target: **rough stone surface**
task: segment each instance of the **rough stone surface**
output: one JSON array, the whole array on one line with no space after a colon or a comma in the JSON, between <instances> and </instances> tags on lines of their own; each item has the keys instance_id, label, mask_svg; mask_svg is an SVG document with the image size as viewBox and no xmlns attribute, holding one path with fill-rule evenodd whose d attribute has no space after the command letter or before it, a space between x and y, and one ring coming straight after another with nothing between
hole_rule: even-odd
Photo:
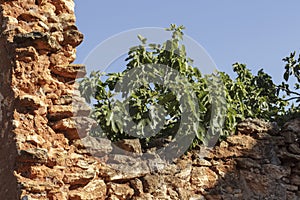
<instances>
[{"instance_id":1,"label":"rough stone surface","mask_svg":"<svg viewBox=\"0 0 300 200\"><path fill-rule=\"evenodd\" d=\"M140 145L139 139L122 139L124 140L120 140L116 142L115 143L116 147L115 150L116 152L120 151L124 151L131 152L137 154L142 154L141 143Z\"/></svg>"},{"instance_id":2,"label":"rough stone surface","mask_svg":"<svg viewBox=\"0 0 300 200\"><path fill-rule=\"evenodd\" d=\"M83 65L72 64L76 56L76 46L82 42L83 35L76 29L73 0L18 0L8 1L0 0L1 5L0 66L0 173L0 199L45 199L56 200L133 199L137 200L168 199L194 200L205 199L300 199L300 138L300 119L293 120L285 124L281 130L274 124L255 119L248 119L238 125L237 132L215 147L210 149L204 147L189 152L169 164L155 154L150 152L145 155L138 140L124 140L113 144L105 138L96 138L89 136L89 131L95 123L87 117L90 111L83 98L79 96L75 79L84 76L86 72ZM167 140L153 143L154 150L167 144ZM116 146L123 150L117 152Z\"/></svg>"}]
</instances>

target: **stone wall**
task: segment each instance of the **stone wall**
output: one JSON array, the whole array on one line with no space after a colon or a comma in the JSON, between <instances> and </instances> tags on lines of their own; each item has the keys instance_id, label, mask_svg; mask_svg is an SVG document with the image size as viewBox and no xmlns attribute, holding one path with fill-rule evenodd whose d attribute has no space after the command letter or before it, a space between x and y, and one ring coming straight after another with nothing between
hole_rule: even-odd
<instances>
[{"instance_id":1,"label":"stone wall","mask_svg":"<svg viewBox=\"0 0 300 200\"><path fill-rule=\"evenodd\" d=\"M188 153L173 163L166 163L155 155L149 153L150 160L140 159L141 148L137 140L125 140L113 145L108 140L91 138L87 134L93 122L86 117L90 111L76 91L75 79L85 75L84 65L70 64L75 60L76 48L82 41L83 35L76 29L74 11L74 2L70 0L1 0L0 22L1 20L0 51L0 109L0 199L34 199L69 200L92 199L221 199L300 199L300 151L299 147L300 127L300 120L296 120L286 125L282 131L276 131L271 124L255 120L249 120L239 125L239 134L230 137L213 149L202 148ZM120 165L114 167L113 163L130 163L135 166L134 171L125 174L124 166ZM136 153L135 157L120 154L117 150L117 146ZM116 169L121 166L121 170Z\"/></svg>"}]
</instances>

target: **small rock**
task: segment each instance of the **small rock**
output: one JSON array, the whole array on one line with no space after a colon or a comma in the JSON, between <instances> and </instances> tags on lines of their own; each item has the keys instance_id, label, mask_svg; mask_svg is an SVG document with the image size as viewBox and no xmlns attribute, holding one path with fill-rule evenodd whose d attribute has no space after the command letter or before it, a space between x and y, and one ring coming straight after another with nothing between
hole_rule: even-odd
<instances>
[{"instance_id":1,"label":"small rock","mask_svg":"<svg viewBox=\"0 0 300 200\"><path fill-rule=\"evenodd\" d=\"M39 148L34 148L36 149L31 149L21 150L19 153L19 161L23 162L40 163L46 163L48 159L48 153L47 149Z\"/></svg>"},{"instance_id":2,"label":"small rock","mask_svg":"<svg viewBox=\"0 0 300 200\"><path fill-rule=\"evenodd\" d=\"M237 125L237 131L242 134L252 134L266 132L266 133L271 132L271 133L278 132L279 130L278 126L276 124L268 122L263 121L258 119L254 119L248 118Z\"/></svg>"},{"instance_id":3,"label":"small rock","mask_svg":"<svg viewBox=\"0 0 300 200\"><path fill-rule=\"evenodd\" d=\"M300 118L298 118L293 120L292 120L284 124L283 128L281 129L284 131L290 131L294 133L298 133L300 136Z\"/></svg>"},{"instance_id":4,"label":"small rock","mask_svg":"<svg viewBox=\"0 0 300 200\"><path fill-rule=\"evenodd\" d=\"M161 177L157 175L154 175L148 174L142 178L142 180L144 188L144 192L152 194L151 193L157 192L155 191L159 188L160 188L161 183L162 185Z\"/></svg>"},{"instance_id":5,"label":"small rock","mask_svg":"<svg viewBox=\"0 0 300 200\"><path fill-rule=\"evenodd\" d=\"M300 156L300 149L298 144L296 143L292 143L294 144L290 144L289 147L290 152L297 154L299 154Z\"/></svg>"},{"instance_id":6,"label":"small rock","mask_svg":"<svg viewBox=\"0 0 300 200\"><path fill-rule=\"evenodd\" d=\"M222 141L219 146L221 147L219 148L228 148L229 146L229 145L226 141Z\"/></svg>"},{"instance_id":7,"label":"small rock","mask_svg":"<svg viewBox=\"0 0 300 200\"><path fill-rule=\"evenodd\" d=\"M89 183L91 179L92 179L95 177L96 173L96 169L95 169L92 167L89 168L85 170L81 169L76 169L76 172L65 172L65 175L63 179L63 182L67 184L74 185L85 185Z\"/></svg>"},{"instance_id":8,"label":"small rock","mask_svg":"<svg viewBox=\"0 0 300 200\"><path fill-rule=\"evenodd\" d=\"M66 30L64 33L64 38L63 45L68 45L66 44L73 46L71 47L75 47L79 45L83 40L83 34L79 31L75 29L69 29L71 30Z\"/></svg>"},{"instance_id":9,"label":"small rock","mask_svg":"<svg viewBox=\"0 0 300 200\"><path fill-rule=\"evenodd\" d=\"M279 166L271 164L264 164L263 167L263 172L271 177L275 179L281 179L283 177L288 177L290 175L291 171L292 170L288 167Z\"/></svg>"},{"instance_id":10,"label":"small rock","mask_svg":"<svg viewBox=\"0 0 300 200\"><path fill-rule=\"evenodd\" d=\"M74 97L71 95L64 95L60 96L58 99L54 99L53 102L54 105L68 105L72 103Z\"/></svg>"},{"instance_id":11,"label":"small rock","mask_svg":"<svg viewBox=\"0 0 300 200\"><path fill-rule=\"evenodd\" d=\"M137 178L136 178L130 181L130 183L131 187L135 190L135 194L139 195L138 196L144 193L143 188L143 184L141 180Z\"/></svg>"},{"instance_id":12,"label":"small rock","mask_svg":"<svg viewBox=\"0 0 300 200\"><path fill-rule=\"evenodd\" d=\"M151 172L159 172L163 170L167 165L167 162L158 157L155 157L157 158L149 159L146 160L150 169Z\"/></svg>"},{"instance_id":13,"label":"small rock","mask_svg":"<svg viewBox=\"0 0 300 200\"><path fill-rule=\"evenodd\" d=\"M298 187L299 186L286 184L284 185L287 190L292 191L298 191Z\"/></svg>"},{"instance_id":14,"label":"small rock","mask_svg":"<svg viewBox=\"0 0 300 200\"><path fill-rule=\"evenodd\" d=\"M77 189L69 191L69 199L73 199L88 200L95 199L100 200L104 200L107 192L107 190L105 182L102 180L92 180L92 181L82 188Z\"/></svg>"},{"instance_id":15,"label":"small rock","mask_svg":"<svg viewBox=\"0 0 300 200\"><path fill-rule=\"evenodd\" d=\"M96 122L92 119L88 117L73 117L69 118L66 118L54 123L53 123L52 127L54 130L64 132L67 138L71 140L78 139L86 137L93 126L96 125Z\"/></svg>"},{"instance_id":16,"label":"small rock","mask_svg":"<svg viewBox=\"0 0 300 200\"><path fill-rule=\"evenodd\" d=\"M114 196L119 200L124 200L131 199L134 194L134 191L129 185L125 184L109 183L107 184L108 192L108 197L113 199L115 199L111 197Z\"/></svg>"},{"instance_id":17,"label":"small rock","mask_svg":"<svg viewBox=\"0 0 300 200\"><path fill-rule=\"evenodd\" d=\"M36 96L26 94L26 95L19 96L16 100L16 107L18 111L18 112L23 113L29 113L34 111L35 110L39 109L40 107L44 107L46 106L43 100Z\"/></svg>"},{"instance_id":18,"label":"small rock","mask_svg":"<svg viewBox=\"0 0 300 200\"><path fill-rule=\"evenodd\" d=\"M75 79L77 78L81 78L85 76L86 74L86 67L84 65L78 64L70 64L66 66L58 65L51 67L51 71L56 74L62 77Z\"/></svg>"},{"instance_id":19,"label":"small rock","mask_svg":"<svg viewBox=\"0 0 300 200\"><path fill-rule=\"evenodd\" d=\"M191 184L196 187L199 188L204 191L204 189L212 188L217 182L218 178L217 174L207 167L195 167L192 169L191 178Z\"/></svg>"},{"instance_id":20,"label":"small rock","mask_svg":"<svg viewBox=\"0 0 300 200\"><path fill-rule=\"evenodd\" d=\"M197 160L196 158L193 162L193 165L198 166L205 166L209 167L213 165L208 161L204 159L197 158Z\"/></svg>"},{"instance_id":21,"label":"small rock","mask_svg":"<svg viewBox=\"0 0 300 200\"><path fill-rule=\"evenodd\" d=\"M36 145L41 145L45 143L45 140L43 139L44 138L38 135L27 135L26 137L26 141L30 142Z\"/></svg>"},{"instance_id":22,"label":"small rock","mask_svg":"<svg viewBox=\"0 0 300 200\"><path fill-rule=\"evenodd\" d=\"M284 160L293 160L300 161L300 155L293 154L285 151L284 151L280 152L280 153L279 157Z\"/></svg>"},{"instance_id":23,"label":"small rock","mask_svg":"<svg viewBox=\"0 0 300 200\"><path fill-rule=\"evenodd\" d=\"M298 175L296 175L292 174L290 178L290 183L294 185L300 186L300 176Z\"/></svg>"},{"instance_id":24,"label":"small rock","mask_svg":"<svg viewBox=\"0 0 300 200\"><path fill-rule=\"evenodd\" d=\"M135 153L139 155L143 154L142 153L141 145L139 139L122 139L124 140L120 140L114 143L116 146L116 147L114 151L116 153L118 153L120 150L122 153L122 149L124 151Z\"/></svg>"},{"instance_id":25,"label":"small rock","mask_svg":"<svg viewBox=\"0 0 300 200\"><path fill-rule=\"evenodd\" d=\"M106 179L104 180L111 181L120 181L129 180L142 177L150 173L150 169L147 165L146 161L139 160L135 160L134 164L130 158L121 158L121 159L125 161L129 159L130 163L116 163L116 161L120 162L120 160L113 160L110 158L111 159L107 161L107 165L106 166L101 168L100 171L100 175ZM125 155L121 155L119 158L124 156Z\"/></svg>"},{"instance_id":26,"label":"small rock","mask_svg":"<svg viewBox=\"0 0 300 200\"><path fill-rule=\"evenodd\" d=\"M36 49L51 52L56 52L62 48L58 42L57 43L56 39L49 35L49 33L38 32L34 31L35 32L25 33L20 33L16 35L15 35L13 40L16 45L17 43L19 48L20 47L34 46Z\"/></svg>"},{"instance_id":27,"label":"small rock","mask_svg":"<svg viewBox=\"0 0 300 200\"><path fill-rule=\"evenodd\" d=\"M73 116L74 115L72 111L72 109L73 109L71 105L66 105L68 106L62 105L54 105L48 110L48 114L47 116L49 120L60 120L64 118L69 118Z\"/></svg>"},{"instance_id":28,"label":"small rock","mask_svg":"<svg viewBox=\"0 0 300 200\"><path fill-rule=\"evenodd\" d=\"M95 156L99 157L108 156L111 152L113 148L110 140L104 138L87 136L88 137L83 138L79 140L77 140L72 144L75 146L79 149L86 149L87 151L87 153L89 153Z\"/></svg>"},{"instance_id":29,"label":"small rock","mask_svg":"<svg viewBox=\"0 0 300 200\"><path fill-rule=\"evenodd\" d=\"M205 200L207 199L203 196L199 194L200 195L193 195L192 198L191 196L189 200Z\"/></svg>"},{"instance_id":30,"label":"small rock","mask_svg":"<svg viewBox=\"0 0 300 200\"><path fill-rule=\"evenodd\" d=\"M285 142L291 144L289 143L294 143L296 141L297 137L295 133L288 131L290 132L284 132L282 133L284 137L285 141Z\"/></svg>"},{"instance_id":31,"label":"small rock","mask_svg":"<svg viewBox=\"0 0 300 200\"><path fill-rule=\"evenodd\" d=\"M257 168L261 168L261 165L259 164L254 160L250 158L236 158L237 166L243 169Z\"/></svg>"}]
</instances>

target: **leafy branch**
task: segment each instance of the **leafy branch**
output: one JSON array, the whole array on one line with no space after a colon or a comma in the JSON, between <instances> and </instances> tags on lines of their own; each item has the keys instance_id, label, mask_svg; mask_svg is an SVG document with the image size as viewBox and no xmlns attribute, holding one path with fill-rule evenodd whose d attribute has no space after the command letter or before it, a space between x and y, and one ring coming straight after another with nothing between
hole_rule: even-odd
<instances>
[{"instance_id":1,"label":"leafy branch","mask_svg":"<svg viewBox=\"0 0 300 200\"><path fill-rule=\"evenodd\" d=\"M218 132L222 138L234 133L236 125L241 121L249 117L274 121L278 120L283 121L299 112L299 106L292 104L290 108L286 109L289 101L296 100L299 104L300 98L299 88L300 76L300 57L295 60L295 52L282 60L286 62L284 77L285 82L278 86L274 84L272 77L261 70L254 76L245 64L235 63L232 67L237 76L233 79L225 72L216 72L215 74L203 76L199 70L192 66L193 60L187 56L185 47L182 43L184 27L172 24L166 31L172 31L172 37L162 44L148 44L147 39L138 34L141 44L129 49L128 56L125 60L127 63L126 68L123 72L106 74L102 72L92 72L90 77L86 77L80 81L80 90L83 97L89 102L95 102L93 111L91 115L99 124L100 128L93 131L93 135L107 137L112 140L117 140L125 138L133 138L132 133L141 138L144 147L154 139L159 138L174 137L179 129L180 124L184 124L183 111L188 108L195 120L191 120L185 128L194 132L196 137L192 145L193 148L200 143L207 143L208 132L212 135ZM181 99L185 97L177 91L187 91L195 95L196 101L189 97L187 102L182 105ZM134 82L126 77L128 73L136 70L141 70L148 73L135 73ZM295 91L290 90L288 82L293 75L298 83L293 84ZM145 80L157 76L158 73L161 78L161 84ZM179 80L171 90L163 83L171 83L172 78ZM122 97L128 97L124 102L113 98L118 92L122 92ZM171 77L173 69L188 81L186 83L176 76ZM285 99L278 94L282 91L291 98ZM152 108L163 108L163 112L154 113ZM168 74L163 71L163 66L171 67ZM152 130L159 130L155 135L147 133ZM108 78L104 81L100 81L103 76ZM127 88L120 86L125 84ZM134 90L127 89L134 88Z\"/></svg>"}]
</instances>

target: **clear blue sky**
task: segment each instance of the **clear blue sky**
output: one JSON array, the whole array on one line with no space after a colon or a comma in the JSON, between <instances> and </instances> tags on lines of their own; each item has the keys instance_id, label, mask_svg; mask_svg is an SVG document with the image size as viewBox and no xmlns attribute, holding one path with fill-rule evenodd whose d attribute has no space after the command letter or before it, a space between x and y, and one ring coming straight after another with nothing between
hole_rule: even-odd
<instances>
[{"instance_id":1,"label":"clear blue sky","mask_svg":"<svg viewBox=\"0 0 300 200\"><path fill-rule=\"evenodd\" d=\"M219 70L232 74L232 64L236 62L245 63L252 71L256 73L258 69L262 68L273 77L276 82L280 81L282 76L284 63L280 60L291 52L295 50L299 53L300 47L300 0L294 0L281 1L277 0L254 0L248 1L228 0L224 1L218 0L190 0L186 1L168 0L155 0L147 1L135 0L123 1L112 0L108 1L94 0L75 0L77 23L79 29L85 36L84 41L77 49L77 58L76 63L82 63L87 54L100 43L109 37L124 31L135 28L148 27L167 27L172 23L186 26L185 33L190 36L203 46L215 62Z\"/></svg>"}]
</instances>

